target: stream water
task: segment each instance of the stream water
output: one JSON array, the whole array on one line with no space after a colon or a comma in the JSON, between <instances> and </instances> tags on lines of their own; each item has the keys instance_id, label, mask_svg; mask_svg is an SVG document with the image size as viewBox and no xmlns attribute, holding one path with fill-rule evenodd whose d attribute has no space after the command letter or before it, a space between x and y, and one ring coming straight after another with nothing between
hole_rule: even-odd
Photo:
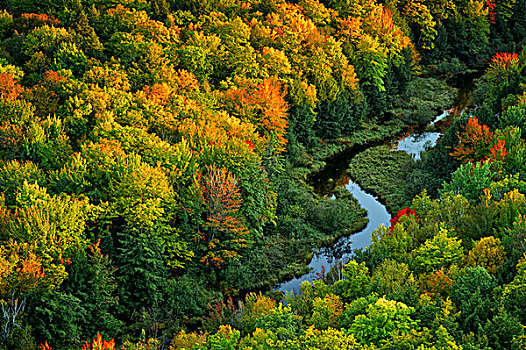
<instances>
[{"instance_id":1,"label":"stream water","mask_svg":"<svg viewBox=\"0 0 526 350\"><path fill-rule=\"evenodd\" d=\"M437 142L441 135L441 133L437 132L413 132L408 136L400 140L394 144L393 150L398 150L403 151L412 156L415 160L419 160L421 156L421 153L434 146ZM448 113L447 111L443 111L443 113L436 117L430 124L433 125L443 119L447 117Z\"/></svg>"},{"instance_id":2,"label":"stream water","mask_svg":"<svg viewBox=\"0 0 526 350\"><path fill-rule=\"evenodd\" d=\"M379 202L377 198L363 190L345 174L336 183L343 185L356 198L359 203L367 212L368 224L363 230L350 236L343 237L330 247L320 249L314 256L309 265L311 272L298 278L282 283L277 289L284 292L292 291L296 295L299 291L301 282L306 281L311 282L319 276L323 270L327 271L333 266L341 262L346 263L352 256L353 249L365 248L370 242L372 232L382 225L389 228L391 216L384 205ZM420 158L420 153L435 145L441 134L437 132L423 132L419 133L415 132L393 144L395 150L401 150L413 156L415 160ZM435 119L432 124L447 116L446 111Z\"/></svg>"},{"instance_id":3,"label":"stream water","mask_svg":"<svg viewBox=\"0 0 526 350\"><path fill-rule=\"evenodd\" d=\"M376 198L362 190L360 187L349 179L349 183L345 184L345 188L356 198L361 206L366 209L369 221L366 227L361 231L350 236L342 237L339 241L329 248L324 248L315 254L309 265L311 269L311 273L305 275L291 280L280 285L278 290L283 291L292 291L297 295L301 282L306 281L312 282L313 279L317 278L317 274L321 273L323 268L327 271L339 261L345 262L351 257L353 249L363 248L369 244L372 232L382 224L388 227L391 217L384 206Z\"/></svg>"},{"instance_id":4,"label":"stream water","mask_svg":"<svg viewBox=\"0 0 526 350\"><path fill-rule=\"evenodd\" d=\"M291 291L296 295L299 291L301 282L306 281L311 282L321 274L323 270L327 271L340 262L344 263L351 258L354 249L364 248L370 243L371 233L381 225L389 226L391 217L384 205L379 202L377 198L365 192L355 183L349 177L346 172L350 159L354 155L344 151L333 159L333 164L330 164L330 170L317 174L317 181L314 185L317 193L330 195L331 191L336 186L344 186L358 201L360 205L366 210L369 221L366 227L361 231L350 236L343 237L330 247L320 249L314 256L309 265L311 272L299 278L295 278L278 286L276 289L284 292ZM393 150L400 150L412 155L415 160L420 159L421 153L434 146L442 134L435 132L428 132L414 131L405 138L392 142ZM455 104L461 109L468 107L472 102L473 81L481 75L483 71L477 71L461 76L456 83L459 92ZM448 116L445 110L443 113L437 116L431 125ZM355 148L353 152L361 151ZM339 174L333 179L334 174Z\"/></svg>"}]
</instances>

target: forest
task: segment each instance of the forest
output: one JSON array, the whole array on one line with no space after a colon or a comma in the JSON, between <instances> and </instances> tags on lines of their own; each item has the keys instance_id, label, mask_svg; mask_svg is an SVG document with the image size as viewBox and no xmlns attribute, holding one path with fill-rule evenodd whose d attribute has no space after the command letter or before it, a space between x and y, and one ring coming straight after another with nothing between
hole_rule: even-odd
<instances>
[{"instance_id":1,"label":"forest","mask_svg":"<svg viewBox=\"0 0 526 350\"><path fill-rule=\"evenodd\" d=\"M393 349L526 349L526 130L526 8L521 0L3 0L0 6L0 349L48 350ZM362 229L369 220L353 195L335 186L332 199L316 191L313 180L337 158L351 152L349 174L383 201L392 215L389 227L377 227L367 248L355 250L351 261L339 261L313 281L303 282L298 293L276 291L277 284L305 274L315 251ZM398 156L384 144L413 128L424 127L443 109L451 109L445 119L435 126L442 134L437 144L416 161ZM462 81L472 85L471 100L463 107L456 96Z\"/></svg>"}]
</instances>

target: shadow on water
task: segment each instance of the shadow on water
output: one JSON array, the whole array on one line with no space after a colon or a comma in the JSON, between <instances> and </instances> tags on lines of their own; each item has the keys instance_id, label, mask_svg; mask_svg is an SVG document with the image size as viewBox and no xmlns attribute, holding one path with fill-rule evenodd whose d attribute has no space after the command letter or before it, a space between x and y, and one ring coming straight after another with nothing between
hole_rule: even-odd
<instances>
[{"instance_id":1,"label":"shadow on water","mask_svg":"<svg viewBox=\"0 0 526 350\"><path fill-rule=\"evenodd\" d=\"M339 187L345 186L349 181L349 177L347 173L347 170L353 157L371 147L378 146L385 143L385 141L379 141L374 143L363 145L356 145L346 149L327 160L327 165L320 171L308 178L308 182L313 188L314 192L322 196L331 196L334 190Z\"/></svg>"},{"instance_id":2,"label":"shadow on water","mask_svg":"<svg viewBox=\"0 0 526 350\"><path fill-rule=\"evenodd\" d=\"M452 85L459 89L459 90L455 104L461 111L465 108L469 108L473 103L473 96L474 86L478 78L480 78L484 73L486 69L479 69L481 70L476 70L465 73L458 76L452 80Z\"/></svg>"}]
</instances>

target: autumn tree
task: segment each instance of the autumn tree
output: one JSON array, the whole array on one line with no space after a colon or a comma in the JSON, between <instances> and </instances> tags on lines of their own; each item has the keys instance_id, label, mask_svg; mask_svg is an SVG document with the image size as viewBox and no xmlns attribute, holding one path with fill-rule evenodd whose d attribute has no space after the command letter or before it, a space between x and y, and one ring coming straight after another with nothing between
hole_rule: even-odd
<instances>
[{"instance_id":1,"label":"autumn tree","mask_svg":"<svg viewBox=\"0 0 526 350\"><path fill-rule=\"evenodd\" d=\"M41 187L36 183L29 184L25 179L17 191L14 209L7 209L4 202L0 204L0 237L2 241L2 246L0 250L0 264L2 268L0 279L0 290L5 321L4 340L8 337L11 330L22 327L14 320L24 309L26 298L31 297L30 308L28 314L31 318L35 313L34 298L51 293L61 285L68 275L66 268L71 262L71 258L86 247L87 241L84 232L88 203L86 199L72 198L66 195L56 196L49 195L45 188Z\"/></svg>"},{"instance_id":2,"label":"autumn tree","mask_svg":"<svg viewBox=\"0 0 526 350\"><path fill-rule=\"evenodd\" d=\"M338 316L339 317L343 311L343 304L338 295L331 294L327 294L324 298L317 297L313 300L312 315L308 319L306 323L314 325L318 329L327 329L330 327L334 328L337 327Z\"/></svg>"},{"instance_id":3,"label":"autumn tree","mask_svg":"<svg viewBox=\"0 0 526 350\"><path fill-rule=\"evenodd\" d=\"M242 120L248 121L255 125L261 136L266 138L269 148L281 152L284 148L287 141L285 138L286 129L288 124L287 119L287 114L288 106L286 102L280 85L278 81L274 79L264 79L261 83L256 85L249 81L240 80L241 87L229 89L225 92L224 99L226 107Z\"/></svg>"},{"instance_id":4,"label":"autumn tree","mask_svg":"<svg viewBox=\"0 0 526 350\"><path fill-rule=\"evenodd\" d=\"M499 269L503 266L505 258L505 253L504 248L501 244L500 239L489 236L481 239L480 241L476 242L473 248L466 257L466 265L470 267L475 267L480 266L484 267L487 271L493 275L498 275Z\"/></svg>"},{"instance_id":5,"label":"autumn tree","mask_svg":"<svg viewBox=\"0 0 526 350\"><path fill-rule=\"evenodd\" d=\"M455 148L454 152L451 152L450 155L466 163L470 162L471 163L477 162L484 159L490 154L490 150L494 144L494 135L487 125L484 125L479 122L478 118L473 116L468 119L467 123L464 127L462 133L458 135L459 141L460 143Z\"/></svg>"},{"instance_id":6,"label":"autumn tree","mask_svg":"<svg viewBox=\"0 0 526 350\"><path fill-rule=\"evenodd\" d=\"M57 112L60 104L64 102L63 97L62 88L68 80L68 75L65 71L59 72L50 70L43 73L42 75L42 79L29 90L25 94L26 99L30 101L35 107L35 114L44 118Z\"/></svg>"},{"instance_id":7,"label":"autumn tree","mask_svg":"<svg viewBox=\"0 0 526 350\"><path fill-rule=\"evenodd\" d=\"M228 263L229 259L238 259L243 248L247 248L251 241L250 233L239 213L242 203L238 181L236 177L225 169L220 169L213 166L208 166L205 173L201 179L203 200L204 200L206 220L203 226L203 233L197 233L198 239L204 240L205 251L200 261L208 265L219 267L224 263Z\"/></svg>"}]
</instances>

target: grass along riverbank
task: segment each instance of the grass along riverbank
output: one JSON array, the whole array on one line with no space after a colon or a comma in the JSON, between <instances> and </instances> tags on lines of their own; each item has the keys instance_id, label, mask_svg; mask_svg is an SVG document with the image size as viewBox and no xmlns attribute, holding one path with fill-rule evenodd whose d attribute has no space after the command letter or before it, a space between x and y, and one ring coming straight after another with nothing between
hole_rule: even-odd
<instances>
[{"instance_id":1,"label":"grass along riverbank","mask_svg":"<svg viewBox=\"0 0 526 350\"><path fill-rule=\"evenodd\" d=\"M379 197L379 201L385 205L390 214L396 214L397 210L406 206L410 203L411 199L407 190L407 180L411 174L415 163L412 157L404 151L397 151L391 150L389 146L385 145L372 147L357 155L352 159L348 171L350 177L365 191Z\"/></svg>"}]
</instances>

